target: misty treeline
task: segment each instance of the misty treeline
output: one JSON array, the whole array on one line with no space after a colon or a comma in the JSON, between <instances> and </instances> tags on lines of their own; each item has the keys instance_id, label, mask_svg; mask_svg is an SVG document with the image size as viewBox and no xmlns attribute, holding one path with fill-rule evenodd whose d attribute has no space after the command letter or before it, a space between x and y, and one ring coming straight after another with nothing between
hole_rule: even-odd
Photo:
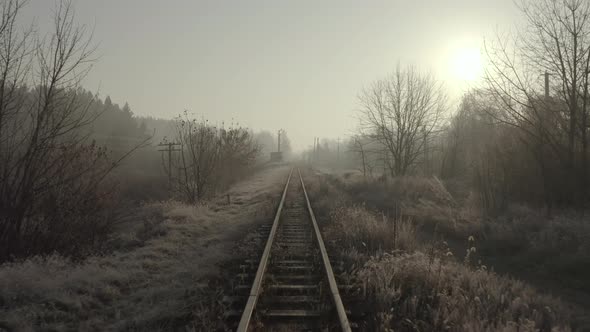
<instances>
[{"instance_id":1,"label":"misty treeline","mask_svg":"<svg viewBox=\"0 0 590 332\"><path fill-rule=\"evenodd\" d=\"M487 61L483 83L465 94L455 110L451 110L443 85L430 74L412 66L399 66L392 74L375 82L360 93L358 114L360 121L359 132L348 139L345 158L339 163L353 165L367 176L436 175L447 180L466 184L476 192L481 207L490 214L503 212L511 201L545 207L550 214L553 207L586 207L588 202L588 153L589 101L588 89L590 69L590 2L583 0L532 0L518 2L525 22L515 34L498 34L493 40L487 40L483 51ZM322 156L330 151L320 144L321 153L308 152L309 159L334 165L335 157Z\"/></svg>"},{"instance_id":2,"label":"misty treeline","mask_svg":"<svg viewBox=\"0 0 590 332\"><path fill-rule=\"evenodd\" d=\"M83 257L92 252L103 250L110 234L126 209L139 201L177 198L193 203L224 188L257 164L266 161L264 154L274 147L276 136L267 132L255 133L240 127L219 128L184 118L189 127L179 121L136 117L127 103L121 106L83 89L82 82L96 60L94 44L87 26L76 24L72 4L66 0L56 2L52 31L46 35L39 33L34 25L23 28L20 15L27 0L5 0L0 3L0 241L0 262L35 255L55 252L72 257ZM166 186L168 177L156 145L165 137L181 144L183 162L174 164L182 176L175 176L176 187L194 190L195 194L179 196ZM214 167L213 176L206 174L206 167Z\"/></svg>"}]
</instances>

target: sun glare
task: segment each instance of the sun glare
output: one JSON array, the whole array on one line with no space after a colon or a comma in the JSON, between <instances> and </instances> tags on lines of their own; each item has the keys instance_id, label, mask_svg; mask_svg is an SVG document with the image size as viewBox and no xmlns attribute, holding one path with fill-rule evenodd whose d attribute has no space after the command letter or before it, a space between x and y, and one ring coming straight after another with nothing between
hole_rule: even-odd
<instances>
[{"instance_id":1,"label":"sun glare","mask_svg":"<svg viewBox=\"0 0 590 332\"><path fill-rule=\"evenodd\" d=\"M479 49L474 47L465 47L463 48L459 48L455 50L452 59L452 70L453 74L457 79L465 81L474 81L481 77L483 69L482 66L481 54Z\"/></svg>"}]
</instances>

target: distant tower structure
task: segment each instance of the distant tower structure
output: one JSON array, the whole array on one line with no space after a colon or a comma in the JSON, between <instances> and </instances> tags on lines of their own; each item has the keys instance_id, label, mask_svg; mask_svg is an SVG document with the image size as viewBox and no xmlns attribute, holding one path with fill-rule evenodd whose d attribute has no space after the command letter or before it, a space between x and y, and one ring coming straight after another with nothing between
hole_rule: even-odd
<instances>
[{"instance_id":1,"label":"distant tower structure","mask_svg":"<svg viewBox=\"0 0 590 332\"><path fill-rule=\"evenodd\" d=\"M278 147L277 151L280 152L281 152L281 130L279 130L278 133Z\"/></svg>"},{"instance_id":2,"label":"distant tower structure","mask_svg":"<svg viewBox=\"0 0 590 332\"><path fill-rule=\"evenodd\" d=\"M279 131L278 129L278 140L277 151L275 152L271 152L270 161L273 162L279 162L283 161L283 158L281 150L281 135L283 131L281 128Z\"/></svg>"}]
</instances>

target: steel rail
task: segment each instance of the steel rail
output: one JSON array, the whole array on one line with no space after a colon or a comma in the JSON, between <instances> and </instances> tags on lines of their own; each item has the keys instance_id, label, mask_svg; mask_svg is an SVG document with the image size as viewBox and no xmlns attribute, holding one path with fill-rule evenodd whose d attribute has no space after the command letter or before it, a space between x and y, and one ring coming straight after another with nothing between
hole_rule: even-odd
<instances>
[{"instance_id":1,"label":"steel rail","mask_svg":"<svg viewBox=\"0 0 590 332\"><path fill-rule=\"evenodd\" d=\"M271 250L278 226L281 213L283 207L293 170L293 167L289 174L273 223L270 233L263 252L251 290L249 294L248 299L240 320L238 327L236 331L241 332L246 332L247 330L259 297L261 291L263 278L266 271Z\"/></svg>"},{"instance_id":2,"label":"steel rail","mask_svg":"<svg viewBox=\"0 0 590 332\"><path fill-rule=\"evenodd\" d=\"M298 169L299 177L303 190L309 214L312 221L315 232L315 236L319 246L326 275L327 276L332 299L337 311L339 321L342 331L350 332L351 328L340 296L338 288L324 243L314 214L310 202L299 168Z\"/></svg>"}]
</instances>

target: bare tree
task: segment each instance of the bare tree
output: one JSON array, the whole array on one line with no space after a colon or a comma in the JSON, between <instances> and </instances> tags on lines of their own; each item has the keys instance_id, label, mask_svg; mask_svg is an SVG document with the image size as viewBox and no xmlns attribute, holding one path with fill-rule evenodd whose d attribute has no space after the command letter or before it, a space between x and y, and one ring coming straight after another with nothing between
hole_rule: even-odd
<instances>
[{"instance_id":1,"label":"bare tree","mask_svg":"<svg viewBox=\"0 0 590 332\"><path fill-rule=\"evenodd\" d=\"M261 150L261 147L254 138L253 133L249 130L236 124L232 124L227 128L221 128L219 132L220 138L220 156L218 169L218 186L225 187L243 175L247 171L249 166L255 162Z\"/></svg>"},{"instance_id":2,"label":"bare tree","mask_svg":"<svg viewBox=\"0 0 590 332\"><path fill-rule=\"evenodd\" d=\"M228 128L220 128L211 125L205 120L198 121L190 118L189 113L185 111L184 115L176 118L176 141L181 145L178 158L172 160L172 166L170 170L165 167L165 171L174 178L175 189L186 202L193 204L197 202L213 192L221 186L226 186L242 174L247 167L255 161L260 151L260 145L255 141L251 132L245 128L233 125Z\"/></svg>"},{"instance_id":3,"label":"bare tree","mask_svg":"<svg viewBox=\"0 0 590 332\"><path fill-rule=\"evenodd\" d=\"M384 147L385 152L383 156L391 176L404 175L416 164L433 134L438 128L443 112L446 108L447 98L440 83L436 81L431 74L422 73L412 66L401 68L399 65L395 72L388 78L376 81L371 87L363 91L359 98L361 106L361 129L364 134L370 136Z\"/></svg>"},{"instance_id":4,"label":"bare tree","mask_svg":"<svg viewBox=\"0 0 590 332\"><path fill-rule=\"evenodd\" d=\"M20 31L17 25L19 13L25 2L18 0L7 0L0 4L0 147L0 241L3 245L0 251L0 260L15 256L39 253L67 248L71 253L82 250L84 246L93 244L108 226L108 217L97 209L106 197L101 184L105 178L120 161L112 162L104 149L88 142L83 129L99 115L90 111L91 100L83 97L80 84L94 61L92 55L95 49L91 42L91 37L84 26L75 25L72 5L69 1L58 2L52 33L48 38L41 38L29 29Z\"/></svg>"},{"instance_id":5,"label":"bare tree","mask_svg":"<svg viewBox=\"0 0 590 332\"><path fill-rule=\"evenodd\" d=\"M173 168L166 171L171 172L177 168L177 175L175 179L176 188L187 202L194 204L205 195L209 187L214 185L213 181L214 177L215 169L218 165L221 151L221 146L217 128L209 125L205 120L199 121L190 118L186 110L183 116L176 119L176 136L177 142L181 144L180 155L173 163Z\"/></svg>"},{"instance_id":6,"label":"bare tree","mask_svg":"<svg viewBox=\"0 0 590 332\"><path fill-rule=\"evenodd\" d=\"M20 90L25 84L26 75L29 73L31 61L30 52L32 52L31 41L31 30L23 31L19 31L17 25L17 18L20 11L24 5L24 1L17 0L5 1L1 4L0 33L0 143L11 137L7 132L6 124L16 115L19 106L23 104L23 95Z\"/></svg>"},{"instance_id":7,"label":"bare tree","mask_svg":"<svg viewBox=\"0 0 590 332\"><path fill-rule=\"evenodd\" d=\"M517 36L500 35L491 43L485 45L490 64L486 71L486 80L489 91L496 104L501 106L501 111L493 114L497 120L516 127L526 134L532 146L548 146L556 159L560 160L570 175L565 182L569 184L571 197L575 197L576 184L581 197L586 198L588 158L588 76L590 69L590 2L583 0L522 0L519 6L526 19L526 25ZM552 93L551 97L540 94L539 76L544 73L550 74L552 83L546 93ZM540 164L546 159L538 159ZM580 155L579 162L575 158Z\"/></svg>"}]
</instances>

